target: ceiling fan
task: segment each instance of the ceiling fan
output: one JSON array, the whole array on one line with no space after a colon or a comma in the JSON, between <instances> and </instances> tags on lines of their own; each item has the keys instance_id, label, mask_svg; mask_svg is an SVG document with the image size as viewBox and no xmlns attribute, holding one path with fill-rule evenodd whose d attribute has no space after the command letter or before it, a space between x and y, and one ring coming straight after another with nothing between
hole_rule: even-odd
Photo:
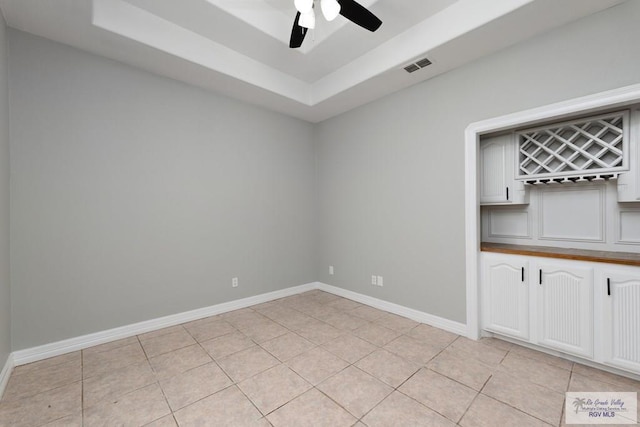
<instances>
[{"instance_id":1,"label":"ceiling fan","mask_svg":"<svg viewBox=\"0 0 640 427\"><path fill-rule=\"evenodd\" d=\"M339 14L354 23L372 32L376 31L381 26L382 21L372 13L354 0L319 0L321 5L321 10L326 20L331 21L336 18ZM315 23L314 0L294 0L297 11L292 30L289 46L291 48L297 48L301 46L308 30L315 28Z\"/></svg>"}]
</instances>

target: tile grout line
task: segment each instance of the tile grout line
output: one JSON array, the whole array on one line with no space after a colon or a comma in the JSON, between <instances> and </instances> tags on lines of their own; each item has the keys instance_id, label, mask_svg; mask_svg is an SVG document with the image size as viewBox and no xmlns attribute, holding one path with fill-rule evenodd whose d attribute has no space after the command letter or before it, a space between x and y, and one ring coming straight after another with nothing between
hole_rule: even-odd
<instances>
[{"instance_id":1,"label":"tile grout line","mask_svg":"<svg viewBox=\"0 0 640 427\"><path fill-rule=\"evenodd\" d=\"M494 397L481 392L478 393L478 394L502 404L514 410L531 418L533 418L543 423L543 424L551 426L548 422L532 414L528 413L523 410L512 405L508 403L498 399Z\"/></svg>"},{"instance_id":2,"label":"tile grout line","mask_svg":"<svg viewBox=\"0 0 640 427\"><path fill-rule=\"evenodd\" d=\"M512 405L497 398L490 395L484 393L485 388L489 382L494 376L495 372L493 372L485 382L479 393L486 397L502 404L509 407L514 410L527 416L535 419L547 425L552 425L538 417ZM511 347L505 353L499 364L496 367L496 369L500 367L504 361L511 352ZM532 360L536 360L526 357L525 358ZM508 372L505 374L509 376ZM538 385L534 383L530 384ZM546 364L552 366L554 365ZM547 389L553 391L555 390ZM528 382L530 381L524 380Z\"/></svg>"},{"instance_id":3,"label":"tile grout line","mask_svg":"<svg viewBox=\"0 0 640 427\"><path fill-rule=\"evenodd\" d=\"M165 396L156 373L150 363L149 359L139 338L136 334L135 338L136 337L145 357L145 361L146 361L156 381L145 384L133 390L130 390L122 394L121 396L127 396L152 385L157 384L164 396L166 401L166 396ZM137 364L143 362L134 362L111 371L111 372L121 370ZM95 407L106 404L105 402L109 402L110 399L104 398L100 401L92 406ZM84 393L83 394L82 399L83 426L84 424L84 414L85 410L84 405ZM105 373L103 374L95 375L86 379L97 377L104 375L108 375ZM84 384L85 379L83 378L82 382L83 384L82 388L84 392ZM168 404L168 402L166 402L168 406L171 414L171 408ZM125 346L120 346L115 348L115 349L120 348ZM83 372L84 370L84 361L83 363ZM131 343L126 345L132 345ZM110 349L109 351L114 349ZM154 420L150 422L154 422Z\"/></svg>"},{"instance_id":4,"label":"tile grout line","mask_svg":"<svg viewBox=\"0 0 640 427\"><path fill-rule=\"evenodd\" d=\"M465 410L459 419L456 423L456 425L460 425L459 424L464 418L471 408L476 400L477 400L481 393L479 392L476 393L476 394L469 405Z\"/></svg>"},{"instance_id":5,"label":"tile grout line","mask_svg":"<svg viewBox=\"0 0 640 427\"><path fill-rule=\"evenodd\" d=\"M559 419L558 427L560 427L562 424L563 415L565 415L566 409L566 397L563 402L562 409L560 416L560 421Z\"/></svg>"},{"instance_id":6,"label":"tile grout line","mask_svg":"<svg viewBox=\"0 0 640 427\"><path fill-rule=\"evenodd\" d=\"M324 348L323 345L346 334L347 332L326 342L322 344L317 344L313 349L321 348L323 350L328 352L336 357L341 360L347 363L347 366L331 375L329 377L325 378L316 385L310 383L312 386L312 388L299 395L279 407L282 407L301 396L301 395L306 393L311 390L315 389L316 390L331 401L335 403L338 407L342 409L347 413L354 417L356 421L353 425L358 423L362 417L358 418L344 407L343 405L336 401L317 387L319 385L342 372L352 366L356 368L355 363L351 363L343 359L329 351ZM306 338L296 332L298 331L292 331L291 329L287 328L289 330L297 335L298 335L304 339ZM292 369L284 363L286 362L282 362L283 365L287 366L287 368ZM317 320L323 321L312 316L309 316ZM379 348L381 348L373 343L369 343ZM301 375L294 371L299 377ZM335 328L334 326L327 323L330 326ZM304 380L308 382L305 378L301 377ZM306 340L315 344L315 342ZM367 356L363 356L360 360ZM275 411L269 412L271 413L276 412ZM325 323L327 322L322 322ZM351 332L353 331L348 331ZM312 349L308 350L309 351Z\"/></svg>"},{"instance_id":7,"label":"tile grout line","mask_svg":"<svg viewBox=\"0 0 640 427\"><path fill-rule=\"evenodd\" d=\"M156 382L163 396L165 402L169 410L169 413L173 418L177 426L177 420L175 420L174 412L168 400L168 398L164 390L156 372L151 362L139 336L136 336L144 354L148 364L153 373L155 378L156 378ZM165 415L157 419L159 420L168 415ZM154 420L153 419L149 424L158 420Z\"/></svg>"},{"instance_id":8,"label":"tile grout line","mask_svg":"<svg viewBox=\"0 0 640 427\"><path fill-rule=\"evenodd\" d=\"M180 411L188 407L204 400L212 396L222 392L234 386L239 389L239 388L235 382L232 382L232 383L221 389L215 392L200 398L180 408L175 411L172 410L172 413L176 414L175 413Z\"/></svg>"},{"instance_id":9,"label":"tile grout line","mask_svg":"<svg viewBox=\"0 0 640 427\"><path fill-rule=\"evenodd\" d=\"M267 415L273 412L283 406L289 403L290 401L285 402L284 404L277 408L267 414L265 414L259 409L254 401L248 396L246 394L239 385L239 384L232 379L230 377L222 367L220 367L225 373L233 382L233 383L240 392L253 406L262 416L262 419L264 419L271 425L270 421L267 419ZM262 371L249 378L252 378L277 366L283 365L288 368L284 363L279 360L275 355L273 355L265 349L257 342L253 338L246 336L251 340L261 349L269 354L277 360L281 364L273 366ZM268 317L258 313L267 319L273 322L273 320ZM278 337L280 336L272 338L275 339L280 338ZM239 332L244 334L240 329ZM284 327L289 331L289 328Z\"/></svg>"},{"instance_id":10,"label":"tile grout line","mask_svg":"<svg viewBox=\"0 0 640 427\"><path fill-rule=\"evenodd\" d=\"M85 424L85 419L84 398L84 388L85 384L84 373L84 350L80 350L81 366L81 421L81 425L84 426Z\"/></svg>"},{"instance_id":11,"label":"tile grout line","mask_svg":"<svg viewBox=\"0 0 640 427\"><path fill-rule=\"evenodd\" d=\"M145 361L146 361L155 379L155 381L143 385L133 390L130 390L122 394L121 396L127 396L152 385L157 384L164 397L168 407L171 413L172 413L170 405L169 405L156 373L151 364L148 356L143 346L138 335L135 335L136 338L140 346L145 357ZM93 406L96 407L109 401L109 399L104 398ZM122 369L124 369L142 362L136 362L128 365L117 368L115 371ZM84 414L85 410L84 405L84 392L82 404L83 408L83 426L84 424ZM91 378L96 377L102 375L107 375L105 374L95 375L92 377L88 377ZM83 380L83 391L84 389L84 378ZM157 420L153 420L149 423L156 421ZM115 347L120 348L125 346Z\"/></svg>"},{"instance_id":12,"label":"tile grout line","mask_svg":"<svg viewBox=\"0 0 640 427\"><path fill-rule=\"evenodd\" d=\"M419 367L416 371L403 381L396 387L393 387L393 390L379 402L362 416L358 421L364 423L362 420L370 413L391 396L395 392L401 393L403 395L413 400L417 403L424 407L433 411L432 409L414 399L400 391L399 388L407 382L417 374L424 367Z\"/></svg>"},{"instance_id":13,"label":"tile grout line","mask_svg":"<svg viewBox=\"0 0 640 427\"><path fill-rule=\"evenodd\" d=\"M314 389L321 393L335 403L349 414L353 415L345 408L337 402L336 402L327 395L317 388L317 385L331 378L351 366L347 360L347 364L348 365L334 374L324 379L315 385L307 380L307 379L303 377L297 372L287 365L285 361L280 363L285 366L305 381L311 385L311 388L300 394L269 413L270 414L306 393ZM286 328L290 331L311 343L316 346L299 354L289 359L290 360L300 355L305 353L319 348L335 356L344 361L343 359L336 355L330 352L322 347L323 344L317 344L314 342L305 338L305 337L290 329L283 325ZM336 339L339 337L337 337L333 339ZM273 356L277 359L275 355ZM353 417L358 419L355 416ZM326 342L333 341L332 340ZM265 349L265 351L269 351Z\"/></svg>"}]
</instances>

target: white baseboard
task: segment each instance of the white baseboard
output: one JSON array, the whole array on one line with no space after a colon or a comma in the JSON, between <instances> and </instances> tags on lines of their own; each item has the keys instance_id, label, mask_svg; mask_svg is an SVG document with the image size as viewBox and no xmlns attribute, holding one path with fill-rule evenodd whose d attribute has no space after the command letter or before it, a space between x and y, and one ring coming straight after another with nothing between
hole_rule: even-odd
<instances>
[{"instance_id":1,"label":"white baseboard","mask_svg":"<svg viewBox=\"0 0 640 427\"><path fill-rule=\"evenodd\" d=\"M11 374L15 365L14 366L14 361L13 354L9 354L9 355L3 368L0 372L0 399L1 399L5 390Z\"/></svg>"},{"instance_id":2,"label":"white baseboard","mask_svg":"<svg viewBox=\"0 0 640 427\"><path fill-rule=\"evenodd\" d=\"M386 311L463 336L468 336L469 331L467 325L400 305L362 294L319 282L305 284L190 311L141 322L48 344L14 352L9 355L0 373L0 399L1 399L14 367L79 350L93 346L207 317L212 316L317 289ZM637 375L597 363L504 337L499 337L508 341L600 369L635 379L640 379Z\"/></svg>"},{"instance_id":3,"label":"white baseboard","mask_svg":"<svg viewBox=\"0 0 640 427\"><path fill-rule=\"evenodd\" d=\"M212 316L282 298L318 288L315 282L228 302L190 311L167 316L73 338L13 352L12 363L17 366L72 352L93 346L187 322L207 317Z\"/></svg>"},{"instance_id":4,"label":"white baseboard","mask_svg":"<svg viewBox=\"0 0 640 427\"><path fill-rule=\"evenodd\" d=\"M316 289L321 290L359 302L366 305L383 310L461 335L467 335L467 325L423 312L344 289L318 282L306 284L215 305L190 311L167 316L73 338L13 352L8 360L2 375L8 372L6 379L0 375L0 391L3 385L2 381L7 381L11 370L14 366L18 366L124 338L235 310Z\"/></svg>"},{"instance_id":5,"label":"white baseboard","mask_svg":"<svg viewBox=\"0 0 640 427\"><path fill-rule=\"evenodd\" d=\"M418 322L423 323L460 335L467 336L468 330L466 324L461 323L430 314L393 303L326 284L318 282L316 288L376 308L409 318Z\"/></svg>"}]
</instances>

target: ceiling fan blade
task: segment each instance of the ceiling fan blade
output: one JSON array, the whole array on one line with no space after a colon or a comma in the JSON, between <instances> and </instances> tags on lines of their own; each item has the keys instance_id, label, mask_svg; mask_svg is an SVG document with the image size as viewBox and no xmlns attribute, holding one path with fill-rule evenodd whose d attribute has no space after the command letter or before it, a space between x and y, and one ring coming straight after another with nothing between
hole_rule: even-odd
<instances>
[{"instance_id":1,"label":"ceiling fan blade","mask_svg":"<svg viewBox=\"0 0 640 427\"><path fill-rule=\"evenodd\" d=\"M308 29L299 25L299 21L301 14L300 12L297 12L294 22L292 30L291 35L289 46L291 48L299 48L302 44L308 30Z\"/></svg>"},{"instance_id":2,"label":"ceiling fan blade","mask_svg":"<svg viewBox=\"0 0 640 427\"><path fill-rule=\"evenodd\" d=\"M372 13L354 0L338 0L338 2L341 6L340 14L350 21L372 32L376 31L381 25L382 21Z\"/></svg>"}]
</instances>

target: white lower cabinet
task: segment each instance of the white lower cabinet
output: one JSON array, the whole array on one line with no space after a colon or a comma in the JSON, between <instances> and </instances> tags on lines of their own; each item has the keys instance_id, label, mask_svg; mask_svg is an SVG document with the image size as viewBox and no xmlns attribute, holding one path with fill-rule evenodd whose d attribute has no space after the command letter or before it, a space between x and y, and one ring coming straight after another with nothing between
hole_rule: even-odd
<instances>
[{"instance_id":1,"label":"white lower cabinet","mask_svg":"<svg viewBox=\"0 0 640 427\"><path fill-rule=\"evenodd\" d=\"M529 339L529 310L528 263L524 257L493 254L486 254L482 281L484 285L482 290L484 301L483 320L486 329L516 338Z\"/></svg>"},{"instance_id":2,"label":"white lower cabinet","mask_svg":"<svg viewBox=\"0 0 640 427\"><path fill-rule=\"evenodd\" d=\"M482 329L635 373L640 375L640 267L617 266L610 264L483 252L481 260L481 319Z\"/></svg>"},{"instance_id":3,"label":"white lower cabinet","mask_svg":"<svg viewBox=\"0 0 640 427\"><path fill-rule=\"evenodd\" d=\"M593 268L585 267L576 267L569 261L551 263L543 262L538 262L536 266L538 275L537 288L537 343L541 345L572 354L589 358L593 356Z\"/></svg>"},{"instance_id":4,"label":"white lower cabinet","mask_svg":"<svg viewBox=\"0 0 640 427\"><path fill-rule=\"evenodd\" d=\"M601 293L603 302L603 315L604 363L624 369L640 372L640 271L635 271L609 268L603 270L599 277Z\"/></svg>"}]
</instances>

